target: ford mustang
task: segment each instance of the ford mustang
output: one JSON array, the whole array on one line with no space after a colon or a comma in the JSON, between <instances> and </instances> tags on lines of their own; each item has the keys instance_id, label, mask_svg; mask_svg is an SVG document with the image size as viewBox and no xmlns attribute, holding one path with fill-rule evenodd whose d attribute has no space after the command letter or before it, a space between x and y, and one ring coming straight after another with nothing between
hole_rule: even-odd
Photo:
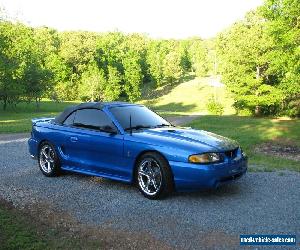
<instances>
[{"instance_id":1,"label":"ford mustang","mask_svg":"<svg viewBox=\"0 0 300 250\"><path fill-rule=\"evenodd\" d=\"M244 175L247 170L247 157L236 141L205 131L188 128L176 127L143 105L120 102L91 102L69 107L55 118L41 118L33 119L31 137L28 142L31 157L38 160L39 168L44 175L49 177L58 175L62 170L76 172L89 175L108 178L129 183L135 183L144 196L151 199L157 199L165 196L174 191L192 191L204 188L214 188L237 179Z\"/></svg>"}]
</instances>

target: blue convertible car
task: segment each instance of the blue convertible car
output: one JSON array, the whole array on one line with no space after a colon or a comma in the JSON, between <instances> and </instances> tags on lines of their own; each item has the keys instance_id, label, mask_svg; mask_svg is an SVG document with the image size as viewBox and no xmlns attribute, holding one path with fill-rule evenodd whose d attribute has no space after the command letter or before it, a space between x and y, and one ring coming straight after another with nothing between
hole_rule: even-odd
<instances>
[{"instance_id":1,"label":"blue convertible car","mask_svg":"<svg viewBox=\"0 0 300 250\"><path fill-rule=\"evenodd\" d=\"M113 179L130 183L136 183L142 194L148 198L155 199L165 196L174 190L181 191L196 190L202 188L214 188L220 185L237 179L247 172L247 157L235 141L206 131L175 127L155 113L142 105L119 102L109 102L105 103L91 102L69 107L55 118L47 118L33 119L31 137L28 142L31 156L36 159L43 174L47 176L55 176L62 170L70 171Z\"/></svg>"}]
</instances>

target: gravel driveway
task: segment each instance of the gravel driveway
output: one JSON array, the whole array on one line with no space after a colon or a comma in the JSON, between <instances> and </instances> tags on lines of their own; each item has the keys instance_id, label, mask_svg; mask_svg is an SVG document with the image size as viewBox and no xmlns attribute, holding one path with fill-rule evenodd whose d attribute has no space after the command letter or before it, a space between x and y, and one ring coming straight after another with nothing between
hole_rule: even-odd
<instances>
[{"instance_id":1,"label":"gravel driveway","mask_svg":"<svg viewBox=\"0 0 300 250\"><path fill-rule=\"evenodd\" d=\"M295 172L248 173L245 177L234 183L215 190L205 191L194 193L177 193L167 199L158 201L147 200L132 186L104 179L74 174L65 174L59 177L47 178L43 176L37 166L36 161L30 159L27 149L26 133L18 135L0 135L0 197L13 202L16 206L21 207L36 203L44 202L59 210L67 213L86 225L98 226L105 229L135 232L149 236L173 248L196 249L206 248L225 249L239 249L239 235L248 233L275 234L296 234L299 242L300 224L300 174Z\"/></svg>"}]
</instances>

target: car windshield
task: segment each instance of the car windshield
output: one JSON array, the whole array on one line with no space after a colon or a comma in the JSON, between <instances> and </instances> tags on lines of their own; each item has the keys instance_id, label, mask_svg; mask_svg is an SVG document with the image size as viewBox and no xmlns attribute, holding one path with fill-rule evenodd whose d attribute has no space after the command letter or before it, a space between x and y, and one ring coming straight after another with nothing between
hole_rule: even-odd
<instances>
[{"instance_id":1,"label":"car windshield","mask_svg":"<svg viewBox=\"0 0 300 250\"><path fill-rule=\"evenodd\" d=\"M165 127L172 126L170 123L152 111L147 108L143 106L137 106L131 105L133 106L126 106L114 107L110 108L110 111L118 121L124 130L126 131L130 130L130 115L131 117L131 128L135 130L137 130L146 128Z\"/></svg>"}]
</instances>

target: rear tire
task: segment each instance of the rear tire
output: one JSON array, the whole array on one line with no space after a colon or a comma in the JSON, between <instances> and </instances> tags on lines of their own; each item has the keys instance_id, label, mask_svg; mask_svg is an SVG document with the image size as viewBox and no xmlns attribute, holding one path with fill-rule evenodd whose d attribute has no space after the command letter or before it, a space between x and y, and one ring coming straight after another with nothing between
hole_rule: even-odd
<instances>
[{"instance_id":1,"label":"rear tire","mask_svg":"<svg viewBox=\"0 0 300 250\"><path fill-rule=\"evenodd\" d=\"M141 156L137 163L135 175L136 179L137 185L140 191L146 198L151 199L159 199L165 197L170 194L173 190L173 176L168 163L159 153L153 152L149 152Z\"/></svg>"},{"instance_id":2,"label":"rear tire","mask_svg":"<svg viewBox=\"0 0 300 250\"><path fill-rule=\"evenodd\" d=\"M48 142L44 142L39 146L38 161L39 167L41 171L45 176L50 177L56 176L59 174L60 170L60 165L58 157L55 150L54 146Z\"/></svg>"}]
</instances>

